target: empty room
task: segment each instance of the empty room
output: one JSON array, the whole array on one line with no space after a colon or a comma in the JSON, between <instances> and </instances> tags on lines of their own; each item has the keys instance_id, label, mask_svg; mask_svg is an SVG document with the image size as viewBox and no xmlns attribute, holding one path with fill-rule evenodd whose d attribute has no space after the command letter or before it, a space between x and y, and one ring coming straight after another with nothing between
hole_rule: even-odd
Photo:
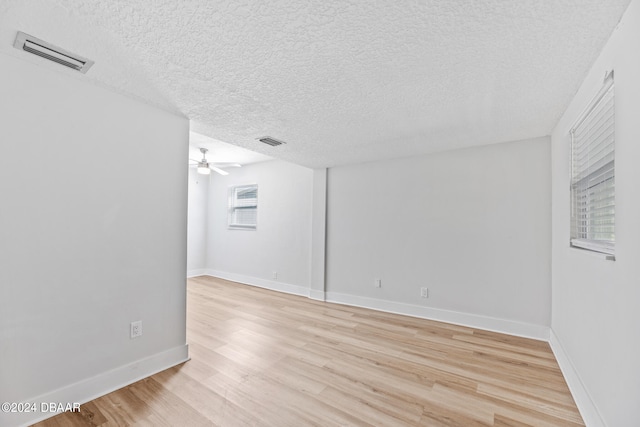
<instances>
[{"instance_id":1,"label":"empty room","mask_svg":"<svg viewBox=\"0 0 640 427\"><path fill-rule=\"evenodd\" d=\"M639 427L640 423L640 167L640 0L444 1L180 1L0 0L0 426L531 426Z\"/></svg>"}]
</instances>

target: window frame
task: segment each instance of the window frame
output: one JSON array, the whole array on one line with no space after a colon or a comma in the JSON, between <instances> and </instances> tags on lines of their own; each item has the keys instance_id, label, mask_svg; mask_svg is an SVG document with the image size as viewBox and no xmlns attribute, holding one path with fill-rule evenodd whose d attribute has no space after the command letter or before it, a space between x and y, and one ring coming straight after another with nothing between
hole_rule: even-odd
<instances>
[{"instance_id":1,"label":"window frame","mask_svg":"<svg viewBox=\"0 0 640 427\"><path fill-rule=\"evenodd\" d=\"M571 156L570 183L570 234L569 243L571 247L606 254L608 259L615 259L615 86L612 71L606 74L602 87L589 103L570 130L570 152ZM610 128L610 134L604 131ZM575 136L579 133L580 137Z\"/></svg>"},{"instance_id":2,"label":"window frame","mask_svg":"<svg viewBox=\"0 0 640 427\"><path fill-rule=\"evenodd\" d=\"M247 184L231 186L229 187L228 198L228 210L227 208L228 229L233 230L257 230L258 204L258 184L252 183L254 184ZM240 210L245 210L247 209L255 209L255 220L251 223L239 222L237 212ZM238 197L239 193L246 190L255 190L255 197L250 199L243 199Z\"/></svg>"}]
</instances>

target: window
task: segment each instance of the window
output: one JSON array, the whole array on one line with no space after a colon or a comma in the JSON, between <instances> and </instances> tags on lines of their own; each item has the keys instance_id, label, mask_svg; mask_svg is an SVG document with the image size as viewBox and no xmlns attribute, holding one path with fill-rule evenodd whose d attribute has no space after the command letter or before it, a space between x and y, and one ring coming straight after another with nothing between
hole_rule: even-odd
<instances>
[{"instance_id":1,"label":"window","mask_svg":"<svg viewBox=\"0 0 640 427\"><path fill-rule=\"evenodd\" d=\"M615 165L614 92L613 71L607 75L603 87L571 130L571 231L570 242L572 246L613 255L615 248Z\"/></svg>"},{"instance_id":2,"label":"window","mask_svg":"<svg viewBox=\"0 0 640 427\"><path fill-rule=\"evenodd\" d=\"M258 187L256 183L251 185L247 185L231 187L229 189L228 220L228 225L230 229L256 229L257 225L258 191Z\"/></svg>"}]
</instances>

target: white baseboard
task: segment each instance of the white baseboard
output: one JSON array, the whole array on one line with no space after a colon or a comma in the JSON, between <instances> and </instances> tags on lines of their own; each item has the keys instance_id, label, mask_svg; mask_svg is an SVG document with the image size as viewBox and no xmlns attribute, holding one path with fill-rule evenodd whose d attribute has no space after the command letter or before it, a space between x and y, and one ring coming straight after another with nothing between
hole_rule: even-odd
<instances>
[{"instance_id":1,"label":"white baseboard","mask_svg":"<svg viewBox=\"0 0 640 427\"><path fill-rule=\"evenodd\" d=\"M528 338L545 341L549 341L549 327L509 320L427 307L409 304L332 292L325 292L317 290L312 290L306 287L284 283L231 273L208 269L204 275L220 278L240 283L303 296L307 296L312 299L372 309L387 312L438 321Z\"/></svg>"},{"instance_id":2,"label":"white baseboard","mask_svg":"<svg viewBox=\"0 0 640 427\"><path fill-rule=\"evenodd\" d=\"M27 426L56 415L55 413L41 411L42 404L55 403L78 403L83 404L104 395L169 368L189 360L187 343L185 344L97 375L92 377L24 401L36 404L36 411L27 413L8 413L0 412L0 426Z\"/></svg>"},{"instance_id":3,"label":"white baseboard","mask_svg":"<svg viewBox=\"0 0 640 427\"><path fill-rule=\"evenodd\" d=\"M309 296L309 288L307 287L270 280L255 277L209 269L207 269L203 275L211 276L244 284L282 292L302 296Z\"/></svg>"},{"instance_id":4,"label":"white baseboard","mask_svg":"<svg viewBox=\"0 0 640 427\"><path fill-rule=\"evenodd\" d=\"M553 352L580 413L587 427L606 427L606 423L604 422L587 390L581 380L579 375L569 357L552 329L551 328L549 343Z\"/></svg>"},{"instance_id":5,"label":"white baseboard","mask_svg":"<svg viewBox=\"0 0 640 427\"><path fill-rule=\"evenodd\" d=\"M195 269L191 270L188 270L187 273L187 278L190 278L199 276L206 275L206 269Z\"/></svg>"},{"instance_id":6,"label":"white baseboard","mask_svg":"<svg viewBox=\"0 0 640 427\"><path fill-rule=\"evenodd\" d=\"M325 301L325 293L324 291L311 289L310 291L309 289L309 298L316 300L323 301Z\"/></svg>"},{"instance_id":7,"label":"white baseboard","mask_svg":"<svg viewBox=\"0 0 640 427\"><path fill-rule=\"evenodd\" d=\"M438 321L517 336L545 341L549 341L549 327L510 320L433 308L366 297L357 296L332 292L326 292L326 301L336 303L372 309L392 313Z\"/></svg>"}]
</instances>

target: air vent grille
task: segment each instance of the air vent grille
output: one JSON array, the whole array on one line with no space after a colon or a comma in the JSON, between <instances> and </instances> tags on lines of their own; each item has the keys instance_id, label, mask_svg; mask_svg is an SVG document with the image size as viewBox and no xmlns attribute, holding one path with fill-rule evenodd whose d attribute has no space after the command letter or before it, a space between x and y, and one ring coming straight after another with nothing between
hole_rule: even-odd
<instances>
[{"instance_id":1,"label":"air vent grille","mask_svg":"<svg viewBox=\"0 0 640 427\"><path fill-rule=\"evenodd\" d=\"M86 73L90 67L94 64L94 62L32 36L22 32L18 32L14 43L14 47L36 55L81 72Z\"/></svg>"},{"instance_id":2,"label":"air vent grille","mask_svg":"<svg viewBox=\"0 0 640 427\"><path fill-rule=\"evenodd\" d=\"M259 138L258 139L259 141L264 143L273 147L281 145L286 144L286 142L267 136Z\"/></svg>"}]
</instances>

